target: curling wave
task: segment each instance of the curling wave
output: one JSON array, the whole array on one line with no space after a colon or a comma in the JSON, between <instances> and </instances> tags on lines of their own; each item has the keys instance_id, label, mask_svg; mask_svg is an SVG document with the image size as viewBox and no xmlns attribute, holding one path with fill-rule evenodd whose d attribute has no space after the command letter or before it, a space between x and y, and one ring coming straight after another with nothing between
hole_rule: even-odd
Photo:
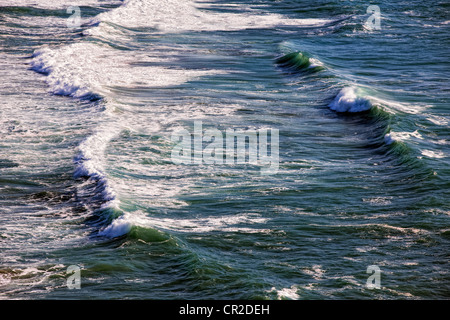
<instances>
[{"instance_id":1,"label":"curling wave","mask_svg":"<svg viewBox=\"0 0 450 320\"><path fill-rule=\"evenodd\" d=\"M372 104L369 98L363 94L362 90L358 88L352 87L346 87L341 90L331 103L328 105L330 109L339 112L350 112L348 113L364 112L369 110L372 108Z\"/></svg>"},{"instance_id":2,"label":"curling wave","mask_svg":"<svg viewBox=\"0 0 450 320\"><path fill-rule=\"evenodd\" d=\"M299 51L290 53L276 59L276 63L282 68L290 72L317 72L325 69L322 64L319 60L310 57L305 53Z\"/></svg>"}]
</instances>

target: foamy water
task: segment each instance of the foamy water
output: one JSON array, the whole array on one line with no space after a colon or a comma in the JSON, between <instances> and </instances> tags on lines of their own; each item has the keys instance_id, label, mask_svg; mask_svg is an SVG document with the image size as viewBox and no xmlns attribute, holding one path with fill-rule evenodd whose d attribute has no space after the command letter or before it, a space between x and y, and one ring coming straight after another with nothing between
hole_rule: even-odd
<instances>
[{"instance_id":1,"label":"foamy water","mask_svg":"<svg viewBox=\"0 0 450 320\"><path fill-rule=\"evenodd\" d=\"M448 246L448 97L443 27L447 8L438 2L439 11L419 3L412 14L397 15L411 10L406 2L380 6L383 18L380 30L366 29L366 1L314 3L252 1L229 3L182 0L66 1L1 0L0 29L7 35L0 40L0 75L4 81L0 113L0 243L1 247L0 294L1 298L56 298L267 299L442 298L446 296L445 250ZM197 122L202 121L202 146L212 146L206 132L279 130L279 159L277 174L261 175L261 166L253 163L175 163L171 157L174 144L172 133L182 130L193 133ZM83 269L83 290L68 290L65 281L67 266L77 265ZM371 290L366 287L368 265L381 268L381 289ZM69 29L70 6L81 7L80 25ZM426 47L428 59L417 59Z\"/></svg>"}]
</instances>

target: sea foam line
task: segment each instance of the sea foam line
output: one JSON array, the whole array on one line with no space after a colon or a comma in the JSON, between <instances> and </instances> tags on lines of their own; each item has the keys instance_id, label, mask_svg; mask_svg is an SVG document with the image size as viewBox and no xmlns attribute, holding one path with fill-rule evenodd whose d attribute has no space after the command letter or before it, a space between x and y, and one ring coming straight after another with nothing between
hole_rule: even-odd
<instances>
[{"instance_id":1,"label":"sea foam line","mask_svg":"<svg viewBox=\"0 0 450 320\"><path fill-rule=\"evenodd\" d=\"M86 138L78 147L79 153L74 160L76 166L74 174L74 178L86 177L92 180L96 181L97 185L100 190L102 199L105 203L101 207L118 207L116 194L113 187L107 177L104 161L106 149L111 140L121 132L120 127L112 126L109 124L97 130L93 135Z\"/></svg>"}]
</instances>

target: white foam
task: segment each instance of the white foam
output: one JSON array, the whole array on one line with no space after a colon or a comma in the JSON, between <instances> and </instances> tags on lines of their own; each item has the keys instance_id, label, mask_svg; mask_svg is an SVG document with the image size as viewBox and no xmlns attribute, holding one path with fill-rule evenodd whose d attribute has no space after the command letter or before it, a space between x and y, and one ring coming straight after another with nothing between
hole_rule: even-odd
<instances>
[{"instance_id":1,"label":"white foam","mask_svg":"<svg viewBox=\"0 0 450 320\"><path fill-rule=\"evenodd\" d=\"M240 9L246 9L247 13L240 13L238 9L235 13L230 13L216 12L201 10L202 8L213 7L207 4L197 2L190 0L126 0L122 6L114 10L97 15L96 22L110 22L127 27L148 27L155 28L161 31L166 32L199 31L213 31L224 30L228 31L239 30L250 28L274 28L280 26L308 26L325 25L331 21L327 19L290 19L278 14L263 14L263 10L253 9L240 5L236 5L235 8Z\"/></svg>"},{"instance_id":2,"label":"white foam","mask_svg":"<svg viewBox=\"0 0 450 320\"><path fill-rule=\"evenodd\" d=\"M136 62L148 62L148 55L127 51L121 51L113 49L106 45L85 42L81 42L58 48L45 48L35 51L31 64L33 69L39 72L48 73L46 80L54 94L70 96L80 98L93 94L108 95L110 88L115 86L124 87L146 86L151 87L160 87L174 85L178 85L197 77L217 73L221 71L207 70L185 70L169 68L158 66L135 66Z\"/></svg>"},{"instance_id":3,"label":"white foam","mask_svg":"<svg viewBox=\"0 0 450 320\"><path fill-rule=\"evenodd\" d=\"M114 97L113 89L119 87L133 88L140 87L164 87L181 84L197 77L225 72L223 71L204 69L189 70L163 67L157 63L170 61L171 48L157 47L153 46L144 52L136 50L119 50L98 42L81 41L58 48L45 47L35 52L31 64L34 70L47 74L46 80L52 93L79 98L94 96L106 97L106 105L110 107L110 97ZM83 32L86 36L107 38L115 43L129 42L127 33L111 26L108 22L127 27L139 27L154 28L163 32L201 31L224 30L230 31L251 28L274 28L280 26L309 26L326 24L331 20L319 19L290 19L278 14L266 14L257 9L246 8L246 12L239 11L241 5L236 5L236 13L221 13L198 9L209 5L187 0L125 0L122 6L99 15L92 20L91 28ZM101 235L116 237L130 231L133 226L154 227L185 232L210 232L214 230L233 232L270 232L266 229L249 227L249 224L262 223L266 220L257 217L237 216L216 218L184 219L157 218L125 213L101 231ZM115 183L113 178L109 177L105 165L105 154L109 143L123 128L116 124L126 125L118 114L111 113L105 116L104 123L79 146L80 154L77 160L76 176L89 176L97 180L102 189L102 196L108 202L104 205L119 207L120 203L116 197L122 183ZM164 188L154 193L168 191ZM179 189L174 188L173 193L177 193ZM55 6L61 6L56 0ZM140 186L134 186L138 191Z\"/></svg>"},{"instance_id":4,"label":"white foam","mask_svg":"<svg viewBox=\"0 0 450 320\"><path fill-rule=\"evenodd\" d=\"M437 140L433 141L434 144L441 145L450 145L450 141L449 141L445 139L439 139L441 140Z\"/></svg>"},{"instance_id":5,"label":"white foam","mask_svg":"<svg viewBox=\"0 0 450 320\"><path fill-rule=\"evenodd\" d=\"M390 99L376 97L371 95L370 100L374 105L379 105L384 106L384 110L391 113L402 112L410 114L417 114L424 113L422 112L432 106L420 103L402 103L397 101L393 101Z\"/></svg>"},{"instance_id":6,"label":"white foam","mask_svg":"<svg viewBox=\"0 0 450 320\"><path fill-rule=\"evenodd\" d=\"M391 132L385 135L384 139L385 143L389 145L396 141L404 141L409 139L412 137L414 137L418 139L423 139L422 135L416 130L417 131L411 132L395 132L391 131Z\"/></svg>"},{"instance_id":7,"label":"white foam","mask_svg":"<svg viewBox=\"0 0 450 320\"><path fill-rule=\"evenodd\" d=\"M330 109L339 112L361 112L369 110L372 106L372 105L368 98L363 96L361 90L357 88L351 87L344 87L335 98L329 105Z\"/></svg>"},{"instance_id":8,"label":"white foam","mask_svg":"<svg viewBox=\"0 0 450 320\"><path fill-rule=\"evenodd\" d=\"M303 272L311 276L316 280L322 280L325 273L325 272L324 268L323 270L321 265L314 265L310 268L307 268L303 269Z\"/></svg>"},{"instance_id":9,"label":"white foam","mask_svg":"<svg viewBox=\"0 0 450 320\"><path fill-rule=\"evenodd\" d=\"M99 235L110 237L115 237L123 235L129 232L133 226L137 226L147 228L156 228L160 230L167 230L180 232L199 233L207 233L215 231L230 232L257 233L268 233L270 230L258 227L249 227L257 224L264 225L268 220L257 215L245 214L218 217L196 218L164 218L160 216L150 216L146 215L141 212L135 212L131 213L127 213L116 219L107 227L100 231Z\"/></svg>"},{"instance_id":10,"label":"white foam","mask_svg":"<svg viewBox=\"0 0 450 320\"><path fill-rule=\"evenodd\" d=\"M391 196L387 196L385 197L378 197L366 198L362 198L363 202L367 202L371 204L372 205L389 205L393 202L391 201L393 197Z\"/></svg>"},{"instance_id":11,"label":"white foam","mask_svg":"<svg viewBox=\"0 0 450 320\"><path fill-rule=\"evenodd\" d=\"M109 225L105 228L99 231L99 235L108 237L113 238L121 236L126 234L129 233L132 227L132 224L127 214L116 219Z\"/></svg>"},{"instance_id":12,"label":"white foam","mask_svg":"<svg viewBox=\"0 0 450 320\"><path fill-rule=\"evenodd\" d=\"M380 223L364 223L362 224L344 224L328 225L314 224L310 224L310 226L324 227L335 228L380 228L388 230L393 230L406 234L426 234L429 232L424 229L421 229L409 227L398 227Z\"/></svg>"},{"instance_id":13,"label":"white foam","mask_svg":"<svg viewBox=\"0 0 450 320\"><path fill-rule=\"evenodd\" d=\"M268 291L266 292L276 292L277 296L277 299L281 300L282 299L286 299L297 300L301 297L297 294L298 290L297 286L293 285L289 288L275 289L277 288L273 287Z\"/></svg>"},{"instance_id":14,"label":"white foam","mask_svg":"<svg viewBox=\"0 0 450 320\"><path fill-rule=\"evenodd\" d=\"M322 67L324 67L324 63L318 59L310 57L309 59L310 63L310 64L309 68Z\"/></svg>"},{"instance_id":15,"label":"white foam","mask_svg":"<svg viewBox=\"0 0 450 320\"><path fill-rule=\"evenodd\" d=\"M440 151L425 150L421 150L421 154L427 157L432 158L445 158L446 156L446 154L444 152Z\"/></svg>"},{"instance_id":16,"label":"white foam","mask_svg":"<svg viewBox=\"0 0 450 320\"><path fill-rule=\"evenodd\" d=\"M98 7L99 5L114 4L119 4L122 0L106 0L102 1L96 0L13 0L15 1L7 0L0 0L0 7L10 6L25 7L32 7L46 9L61 9L66 8L70 6L85 6Z\"/></svg>"},{"instance_id":17,"label":"white foam","mask_svg":"<svg viewBox=\"0 0 450 320\"><path fill-rule=\"evenodd\" d=\"M449 124L449 119L445 117L441 116L431 115L427 115L427 120L437 125L444 126L448 126Z\"/></svg>"},{"instance_id":18,"label":"white foam","mask_svg":"<svg viewBox=\"0 0 450 320\"><path fill-rule=\"evenodd\" d=\"M77 169L79 170L76 175L84 175L101 177L105 175L104 163L105 151L110 140L120 132L120 127L114 127L114 125L106 125L99 129L92 135L83 141L79 146L81 160L80 161L81 166Z\"/></svg>"},{"instance_id":19,"label":"white foam","mask_svg":"<svg viewBox=\"0 0 450 320\"><path fill-rule=\"evenodd\" d=\"M372 108L372 106L381 106L387 112L391 113L402 112L412 114L419 114L432 106L418 103L413 104L411 103L402 103L385 98L381 98L371 94L366 93L373 91L369 88L365 88L351 86L343 88L329 105L330 108L338 112L361 112L366 111Z\"/></svg>"},{"instance_id":20,"label":"white foam","mask_svg":"<svg viewBox=\"0 0 450 320\"><path fill-rule=\"evenodd\" d=\"M120 133L121 127L108 123L109 124L99 128L95 133L84 140L79 146L79 154L76 161L75 177L86 176L97 180L98 185L101 187L101 195L103 200L106 201L103 205L104 208L109 207L116 207L118 206L116 193L113 186L107 177L107 174L105 168L105 152L109 142ZM82 186L80 186L79 191L82 195Z\"/></svg>"}]
</instances>

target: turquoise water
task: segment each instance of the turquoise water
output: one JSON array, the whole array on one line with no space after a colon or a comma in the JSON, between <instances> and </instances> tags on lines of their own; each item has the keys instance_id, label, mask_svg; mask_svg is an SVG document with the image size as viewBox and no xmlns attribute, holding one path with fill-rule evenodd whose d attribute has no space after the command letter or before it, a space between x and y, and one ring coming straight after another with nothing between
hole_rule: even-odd
<instances>
[{"instance_id":1,"label":"turquoise water","mask_svg":"<svg viewBox=\"0 0 450 320\"><path fill-rule=\"evenodd\" d=\"M118 1L73 1L82 14L79 26L66 25L72 13L62 1L0 1L1 104L0 109L0 297L6 299L431 299L450 297L449 254L449 149L449 5L443 1L379 1L380 23L374 27L365 1L211 1L207 2L142 0ZM206 131L279 129L279 168L274 174L263 175L259 164L175 164L172 158L172 133L183 128L191 133L199 120ZM72 265L81 267L81 289L67 288L67 268ZM367 289L368 266L380 267L380 289Z\"/></svg>"}]
</instances>

